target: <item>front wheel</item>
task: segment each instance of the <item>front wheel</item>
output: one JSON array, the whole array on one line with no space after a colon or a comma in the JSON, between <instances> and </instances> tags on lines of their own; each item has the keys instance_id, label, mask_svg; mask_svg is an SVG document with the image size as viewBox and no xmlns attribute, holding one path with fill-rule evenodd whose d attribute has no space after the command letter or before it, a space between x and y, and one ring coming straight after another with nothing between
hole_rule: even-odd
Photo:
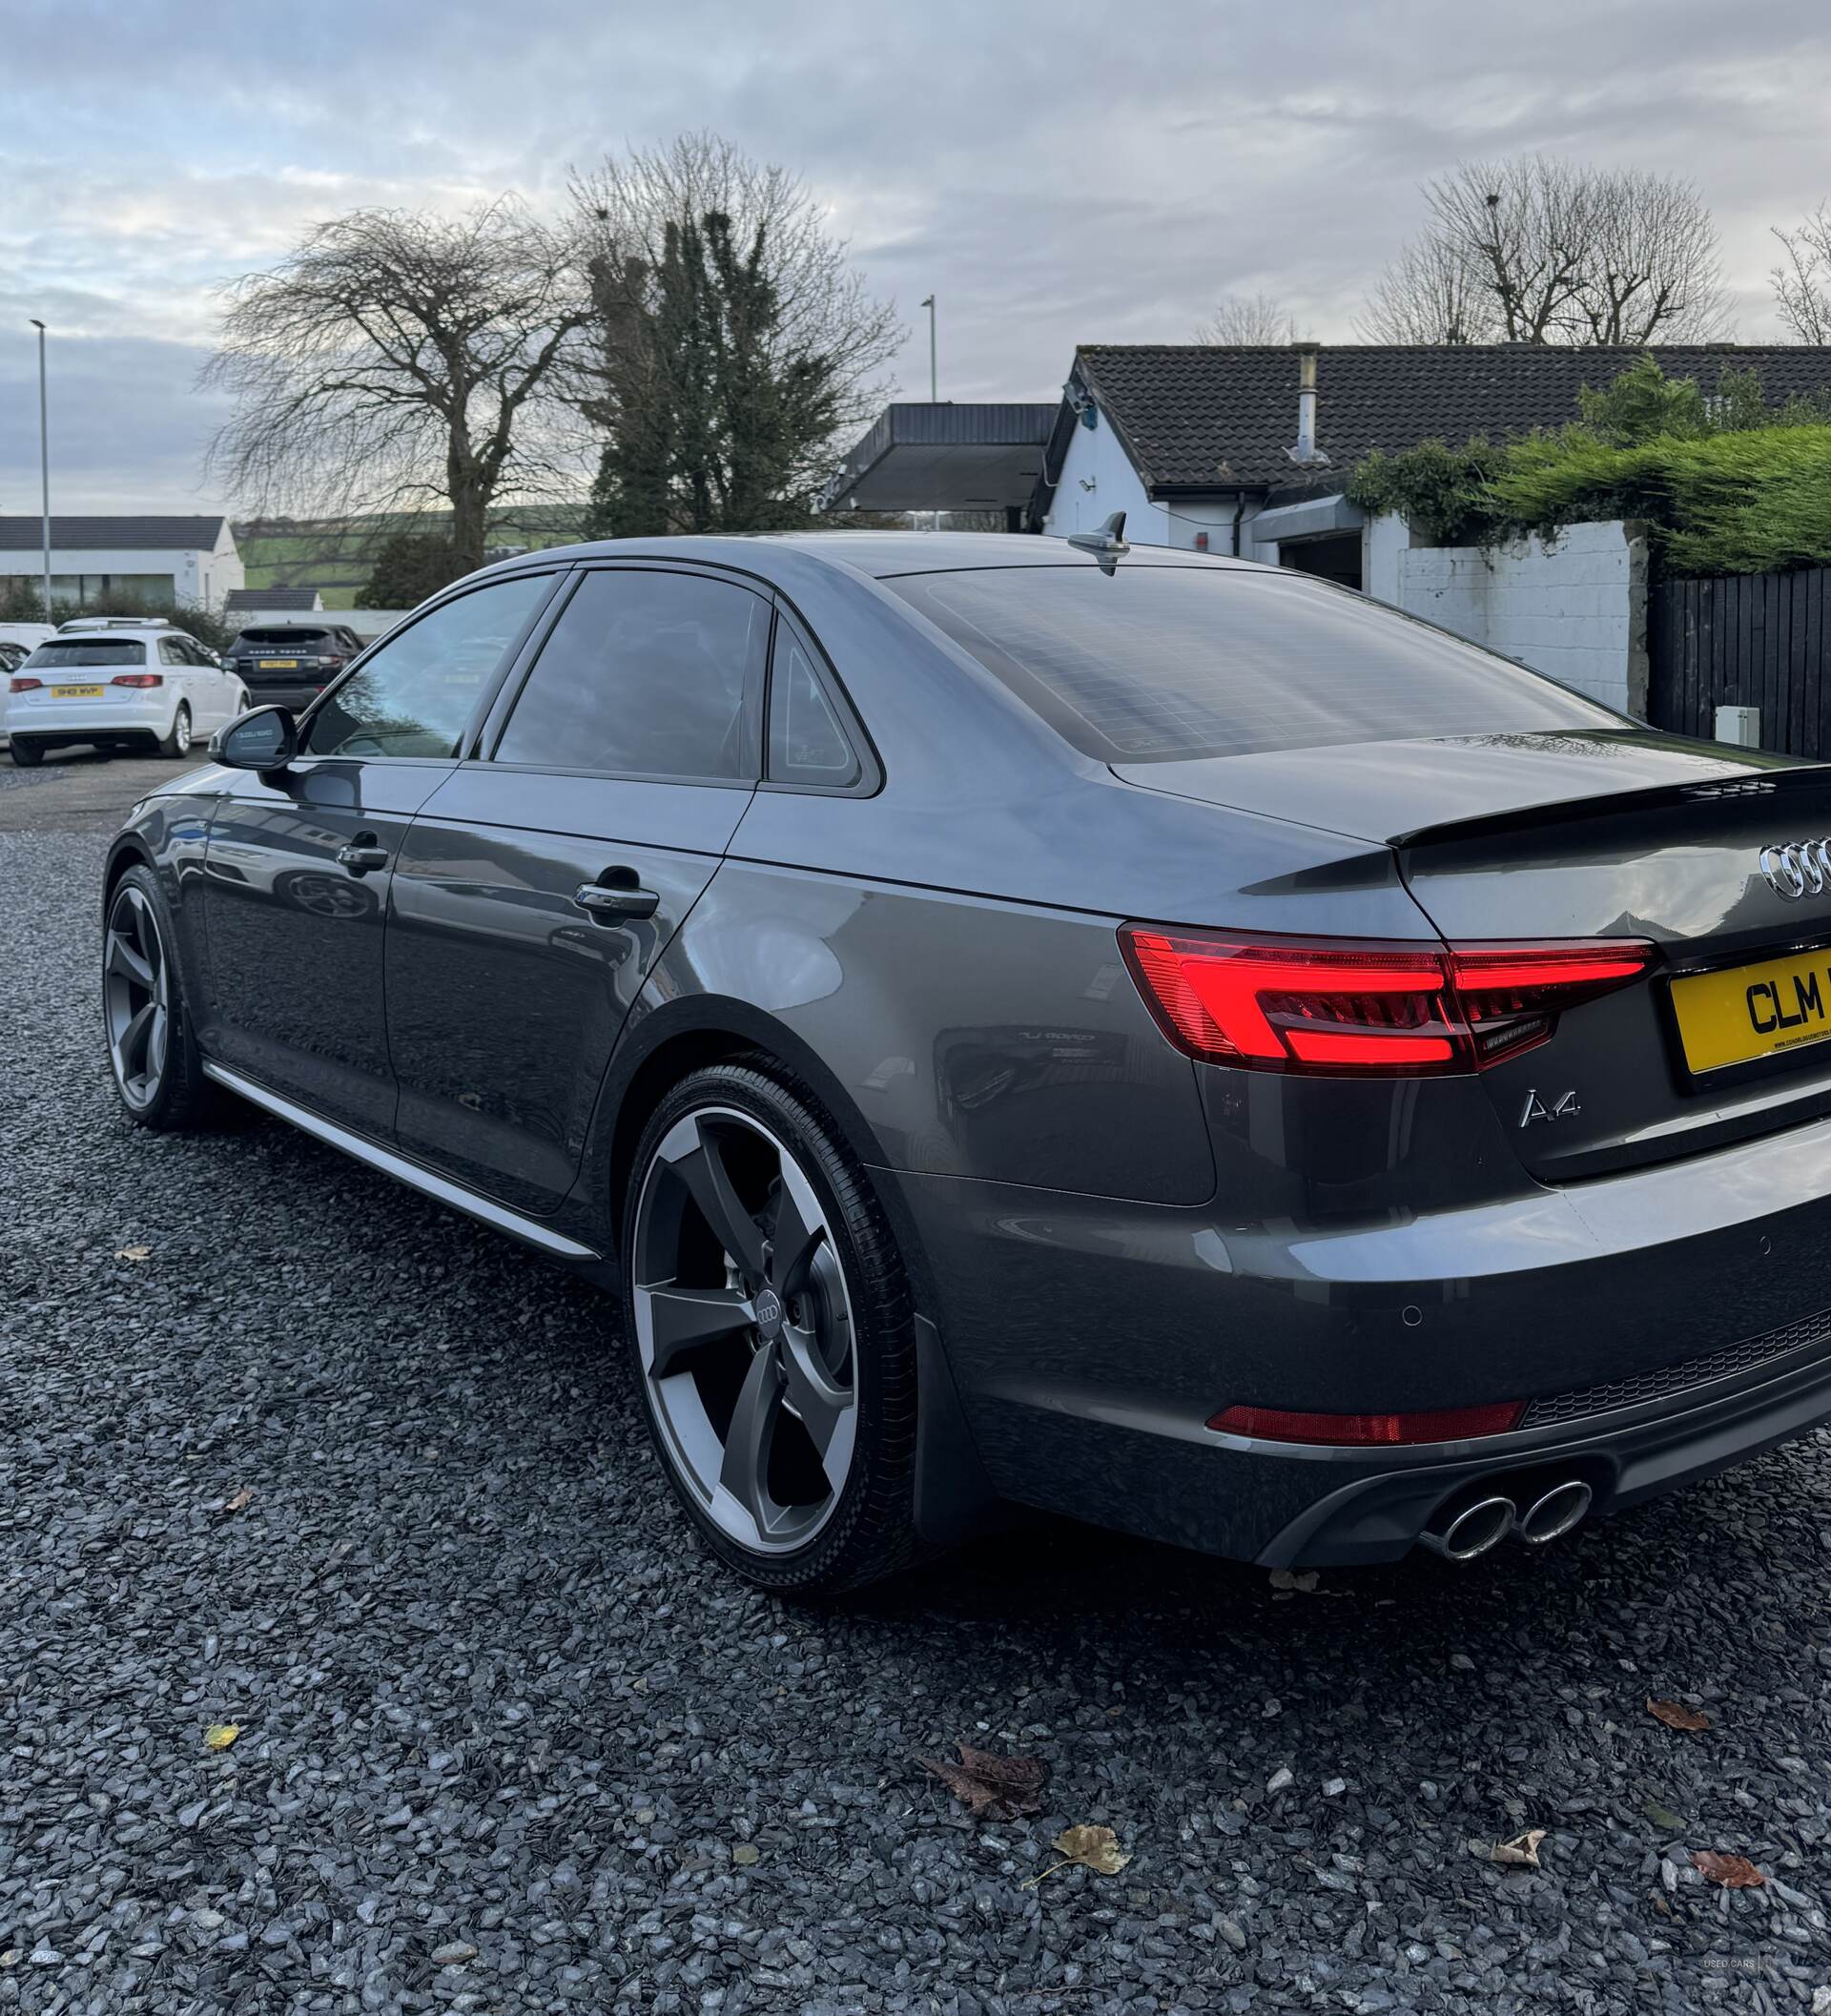
<instances>
[{"instance_id":1,"label":"front wheel","mask_svg":"<svg viewBox=\"0 0 1831 2016\"><path fill-rule=\"evenodd\" d=\"M175 924L154 873L143 864L129 868L111 895L106 917L102 977L103 1017L111 1068L124 1111L136 1123L160 1132L197 1126L221 1108L221 1095L203 1075L175 954Z\"/></svg>"},{"instance_id":2,"label":"front wheel","mask_svg":"<svg viewBox=\"0 0 1831 2016\"><path fill-rule=\"evenodd\" d=\"M188 755L192 748L192 720L188 704L180 702L175 710L170 732L158 742L157 749L160 755L169 759L181 759Z\"/></svg>"},{"instance_id":3,"label":"front wheel","mask_svg":"<svg viewBox=\"0 0 1831 2016\"><path fill-rule=\"evenodd\" d=\"M756 1586L791 1594L824 1595L860 1586L906 1566L922 1553L912 1517L916 1394L913 1316L904 1268L875 1196L808 1086L771 1067L726 1063L691 1074L662 1101L639 1142L628 1190L623 1246L626 1321L651 1433L674 1491L714 1553Z\"/></svg>"}]
</instances>

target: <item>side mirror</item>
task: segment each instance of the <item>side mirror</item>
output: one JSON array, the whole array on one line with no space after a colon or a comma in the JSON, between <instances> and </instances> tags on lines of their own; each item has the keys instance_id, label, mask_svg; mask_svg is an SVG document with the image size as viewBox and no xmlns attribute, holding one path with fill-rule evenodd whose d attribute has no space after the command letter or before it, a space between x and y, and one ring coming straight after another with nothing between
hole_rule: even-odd
<instances>
[{"instance_id":1,"label":"side mirror","mask_svg":"<svg viewBox=\"0 0 1831 2016\"><path fill-rule=\"evenodd\" d=\"M215 733L208 748L212 760L227 766L264 773L284 769L298 754L297 724L291 710L281 706L263 706L245 712Z\"/></svg>"}]
</instances>

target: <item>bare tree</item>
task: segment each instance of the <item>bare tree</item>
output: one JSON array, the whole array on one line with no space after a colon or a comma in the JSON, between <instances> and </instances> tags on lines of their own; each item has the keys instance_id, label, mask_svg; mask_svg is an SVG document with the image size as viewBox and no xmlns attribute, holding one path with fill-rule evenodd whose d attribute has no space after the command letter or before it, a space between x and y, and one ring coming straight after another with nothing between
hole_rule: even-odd
<instances>
[{"instance_id":1,"label":"bare tree","mask_svg":"<svg viewBox=\"0 0 1831 2016\"><path fill-rule=\"evenodd\" d=\"M1298 339L1299 330L1295 317L1274 298L1263 292L1250 296L1228 296L1221 298L1211 315L1196 325L1195 339L1204 344L1256 347L1286 345Z\"/></svg>"},{"instance_id":2,"label":"bare tree","mask_svg":"<svg viewBox=\"0 0 1831 2016\"><path fill-rule=\"evenodd\" d=\"M1364 329L1394 340L1498 340L1539 343L1643 345L1656 339L1702 340L1721 331L1725 298L1714 222L1690 181L1642 171L1596 169L1535 154L1502 162L1465 162L1423 187L1431 223L1380 280L1361 319Z\"/></svg>"},{"instance_id":3,"label":"bare tree","mask_svg":"<svg viewBox=\"0 0 1831 2016\"><path fill-rule=\"evenodd\" d=\"M755 529L805 522L851 437L891 389L884 375L904 336L894 305L874 298L813 194L785 169L753 161L716 134L695 132L664 148L612 156L572 182L576 225L595 307L591 350L571 376L575 400L605 440L593 511L600 531Z\"/></svg>"},{"instance_id":4,"label":"bare tree","mask_svg":"<svg viewBox=\"0 0 1831 2016\"><path fill-rule=\"evenodd\" d=\"M1775 226L1773 234L1783 249L1785 258L1769 273L1780 319L1799 342L1816 345L1831 344L1831 206L1823 203L1792 233Z\"/></svg>"},{"instance_id":5,"label":"bare tree","mask_svg":"<svg viewBox=\"0 0 1831 2016\"><path fill-rule=\"evenodd\" d=\"M1480 286L1471 265L1452 247L1432 235L1408 244L1379 280L1354 322L1357 333L1368 342L1398 344L1482 343L1500 339L1500 322L1491 297Z\"/></svg>"},{"instance_id":6,"label":"bare tree","mask_svg":"<svg viewBox=\"0 0 1831 2016\"><path fill-rule=\"evenodd\" d=\"M498 501L577 490L581 470L543 409L566 353L589 317L589 298L567 242L507 197L457 218L403 211L363 210L319 225L276 269L248 275L226 288L221 342L203 378L233 395L236 410L210 448L211 468L251 507L348 512L414 506L450 509L454 565L461 572L483 564L489 509Z\"/></svg>"}]
</instances>

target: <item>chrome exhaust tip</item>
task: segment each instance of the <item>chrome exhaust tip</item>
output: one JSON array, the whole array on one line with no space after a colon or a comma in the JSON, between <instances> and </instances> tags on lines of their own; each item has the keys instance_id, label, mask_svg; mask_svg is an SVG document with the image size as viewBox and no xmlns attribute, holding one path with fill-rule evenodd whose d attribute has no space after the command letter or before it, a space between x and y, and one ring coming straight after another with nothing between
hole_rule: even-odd
<instances>
[{"instance_id":1,"label":"chrome exhaust tip","mask_svg":"<svg viewBox=\"0 0 1831 2016\"><path fill-rule=\"evenodd\" d=\"M1498 1495L1482 1497L1466 1505L1439 1526L1435 1520L1419 1535L1423 1545L1443 1557L1459 1562L1471 1561L1494 1548L1513 1528L1519 1514L1512 1499Z\"/></svg>"},{"instance_id":2,"label":"chrome exhaust tip","mask_svg":"<svg viewBox=\"0 0 1831 2016\"><path fill-rule=\"evenodd\" d=\"M1516 1527L1517 1536L1528 1545L1540 1546L1555 1540L1572 1531L1586 1515L1594 1497L1591 1486L1574 1478L1549 1489L1517 1516Z\"/></svg>"}]
</instances>

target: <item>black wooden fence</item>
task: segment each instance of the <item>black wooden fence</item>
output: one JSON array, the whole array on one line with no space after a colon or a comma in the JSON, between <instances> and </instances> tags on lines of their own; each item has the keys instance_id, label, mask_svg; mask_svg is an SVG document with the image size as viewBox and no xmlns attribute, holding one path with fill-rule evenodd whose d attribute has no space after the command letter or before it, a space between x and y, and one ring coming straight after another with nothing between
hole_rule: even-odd
<instances>
[{"instance_id":1,"label":"black wooden fence","mask_svg":"<svg viewBox=\"0 0 1831 2016\"><path fill-rule=\"evenodd\" d=\"M1760 710L1759 746L1812 758L1831 758L1831 567L1783 573L1671 580L1653 587L1649 596L1649 718L1656 727L1710 738L1718 706L1756 707Z\"/></svg>"}]
</instances>

